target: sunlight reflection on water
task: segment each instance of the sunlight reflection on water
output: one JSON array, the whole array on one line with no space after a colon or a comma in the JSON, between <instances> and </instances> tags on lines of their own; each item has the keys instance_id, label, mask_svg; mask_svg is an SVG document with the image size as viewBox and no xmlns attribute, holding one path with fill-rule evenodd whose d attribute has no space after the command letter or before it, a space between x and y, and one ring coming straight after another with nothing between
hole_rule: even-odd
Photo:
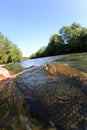
<instances>
[{"instance_id":1,"label":"sunlight reflection on water","mask_svg":"<svg viewBox=\"0 0 87 130\"><path fill-rule=\"evenodd\" d=\"M87 73L87 53L76 53L74 54L61 55L55 56L42 58L32 59L19 62L21 63L16 63L12 65L7 66L7 69L10 70L12 69L12 71L15 71L15 68L17 72L18 70L21 71L23 69L33 66L39 66L43 65L48 62L54 62L67 64L71 66L76 68L77 69L81 70Z\"/></svg>"}]
</instances>

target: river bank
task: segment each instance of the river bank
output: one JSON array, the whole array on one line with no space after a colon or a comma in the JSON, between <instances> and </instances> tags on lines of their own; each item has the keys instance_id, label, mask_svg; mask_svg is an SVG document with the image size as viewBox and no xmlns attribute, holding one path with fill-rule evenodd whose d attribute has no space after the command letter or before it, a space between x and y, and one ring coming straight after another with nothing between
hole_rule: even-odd
<instances>
[{"instance_id":1,"label":"river bank","mask_svg":"<svg viewBox=\"0 0 87 130\"><path fill-rule=\"evenodd\" d=\"M0 66L3 66L1 67L6 66L13 64L14 63L8 63L6 64L1 64Z\"/></svg>"}]
</instances>

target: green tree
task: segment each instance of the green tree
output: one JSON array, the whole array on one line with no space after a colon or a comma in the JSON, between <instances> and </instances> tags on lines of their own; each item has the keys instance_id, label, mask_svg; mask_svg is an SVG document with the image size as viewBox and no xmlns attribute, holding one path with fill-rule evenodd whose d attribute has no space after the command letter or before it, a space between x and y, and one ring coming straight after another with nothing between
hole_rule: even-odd
<instances>
[{"instance_id":1,"label":"green tree","mask_svg":"<svg viewBox=\"0 0 87 130\"><path fill-rule=\"evenodd\" d=\"M78 38L80 34L81 28L80 24L73 23L71 26L65 26L61 28L59 32L61 35L65 43L65 44L69 44L69 48L71 52L79 50L78 49L78 40L79 42Z\"/></svg>"},{"instance_id":2,"label":"green tree","mask_svg":"<svg viewBox=\"0 0 87 130\"><path fill-rule=\"evenodd\" d=\"M8 56L10 43L9 39L6 37L2 39L1 37L0 42L0 59L2 63L7 63L8 61Z\"/></svg>"},{"instance_id":3,"label":"green tree","mask_svg":"<svg viewBox=\"0 0 87 130\"><path fill-rule=\"evenodd\" d=\"M45 55L46 47L44 46L40 48L36 53L36 57L44 57Z\"/></svg>"},{"instance_id":4,"label":"green tree","mask_svg":"<svg viewBox=\"0 0 87 130\"><path fill-rule=\"evenodd\" d=\"M22 58L22 54L20 50L18 49L16 44L11 44L10 49L9 58L9 62L19 62Z\"/></svg>"},{"instance_id":5,"label":"green tree","mask_svg":"<svg viewBox=\"0 0 87 130\"><path fill-rule=\"evenodd\" d=\"M20 61L22 57L22 54L20 50L18 49L16 44L12 44L12 42L7 38L9 37L5 37L1 32L0 34L0 64L11 62L13 62Z\"/></svg>"},{"instance_id":6,"label":"green tree","mask_svg":"<svg viewBox=\"0 0 87 130\"><path fill-rule=\"evenodd\" d=\"M71 26L72 30L81 30L81 25L77 23L73 22Z\"/></svg>"},{"instance_id":7,"label":"green tree","mask_svg":"<svg viewBox=\"0 0 87 130\"><path fill-rule=\"evenodd\" d=\"M79 43L78 41L80 51L85 52L83 51L87 51L87 28L83 27L82 26L79 37L78 36Z\"/></svg>"},{"instance_id":8,"label":"green tree","mask_svg":"<svg viewBox=\"0 0 87 130\"><path fill-rule=\"evenodd\" d=\"M60 50L60 49L64 44L64 42L61 36L57 34L55 34L51 36L49 40L49 43L46 49L46 54L49 56L56 55L61 53Z\"/></svg>"},{"instance_id":9,"label":"green tree","mask_svg":"<svg viewBox=\"0 0 87 130\"><path fill-rule=\"evenodd\" d=\"M83 27L81 27L81 25L77 23L75 23L75 22L70 25L72 26L64 26L59 30L59 34L54 34L50 37L49 42L46 48L44 50L46 51L43 51L43 48L40 48L37 52L32 55L32 57L36 58L34 57L50 56L61 54L71 53L78 52L86 52L87 50L87 28Z\"/></svg>"}]
</instances>

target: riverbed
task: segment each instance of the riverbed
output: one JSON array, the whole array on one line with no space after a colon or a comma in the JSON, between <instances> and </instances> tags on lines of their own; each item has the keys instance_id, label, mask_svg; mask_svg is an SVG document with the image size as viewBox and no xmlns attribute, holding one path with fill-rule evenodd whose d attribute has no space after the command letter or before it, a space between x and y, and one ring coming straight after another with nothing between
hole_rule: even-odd
<instances>
[{"instance_id":1,"label":"riverbed","mask_svg":"<svg viewBox=\"0 0 87 130\"><path fill-rule=\"evenodd\" d=\"M6 68L14 73L17 73L21 71L26 70L23 74L20 75L16 78L10 81L1 81L0 84L0 112L1 110L0 117L0 129L3 130L3 129L8 130L21 130L53 130L86 130L87 122L87 84L86 84L79 79L75 77L71 77L61 74L57 76L54 76L47 72L44 66L45 63L50 62L62 63L67 64L77 69L82 71L87 72L87 53L81 53L77 54L74 54L57 56L51 57L34 59L25 61L11 65L6 66Z\"/></svg>"}]
</instances>

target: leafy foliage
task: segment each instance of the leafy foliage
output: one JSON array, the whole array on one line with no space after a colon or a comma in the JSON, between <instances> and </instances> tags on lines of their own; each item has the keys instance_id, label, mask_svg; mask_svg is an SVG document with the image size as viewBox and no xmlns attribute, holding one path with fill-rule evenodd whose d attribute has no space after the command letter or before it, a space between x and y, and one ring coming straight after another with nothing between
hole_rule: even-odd
<instances>
[{"instance_id":1,"label":"leafy foliage","mask_svg":"<svg viewBox=\"0 0 87 130\"><path fill-rule=\"evenodd\" d=\"M74 23L71 24L71 26L64 26L59 30L59 34L54 34L50 37L49 42L47 46L48 47L45 47L44 51L41 51L39 50L30 57L31 59L32 57L35 58L40 57L57 55L62 54L72 53L83 52L87 52L87 28L83 27L81 27L81 25L74 22Z\"/></svg>"},{"instance_id":2,"label":"leafy foliage","mask_svg":"<svg viewBox=\"0 0 87 130\"><path fill-rule=\"evenodd\" d=\"M46 49L46 53L49 57L49 53L51 55L58 55L56 54L61 53L60 50L61 47L64 43L61 36L57 34L55 34L51 36L49 43Z\"/></svg>"},{"instance_id":3,"label":"leafy foliage","mask_svg":"<svg viewBox=\"0 0 87 130\"><path fill-rule=\"evenodd\" d=\"M18 47L17 49L17 45L12 43L10 40L1 33L0 34L0 64L13 62L17 62L21 60L22 56L22 54L20 50L19 49Z\"/></svg>"},{"instance_id":4,"label":"leafy foliage","mask_svg":"<svg viewBox=\"0 0 87 130\"><path fill-rule=\"evenodd\" d=\"M46 47L44 46L40 48L37 52L32 54L29 58L31 59L35 58L42 57L46 56Z\"/></svg>"}]
</instances>

